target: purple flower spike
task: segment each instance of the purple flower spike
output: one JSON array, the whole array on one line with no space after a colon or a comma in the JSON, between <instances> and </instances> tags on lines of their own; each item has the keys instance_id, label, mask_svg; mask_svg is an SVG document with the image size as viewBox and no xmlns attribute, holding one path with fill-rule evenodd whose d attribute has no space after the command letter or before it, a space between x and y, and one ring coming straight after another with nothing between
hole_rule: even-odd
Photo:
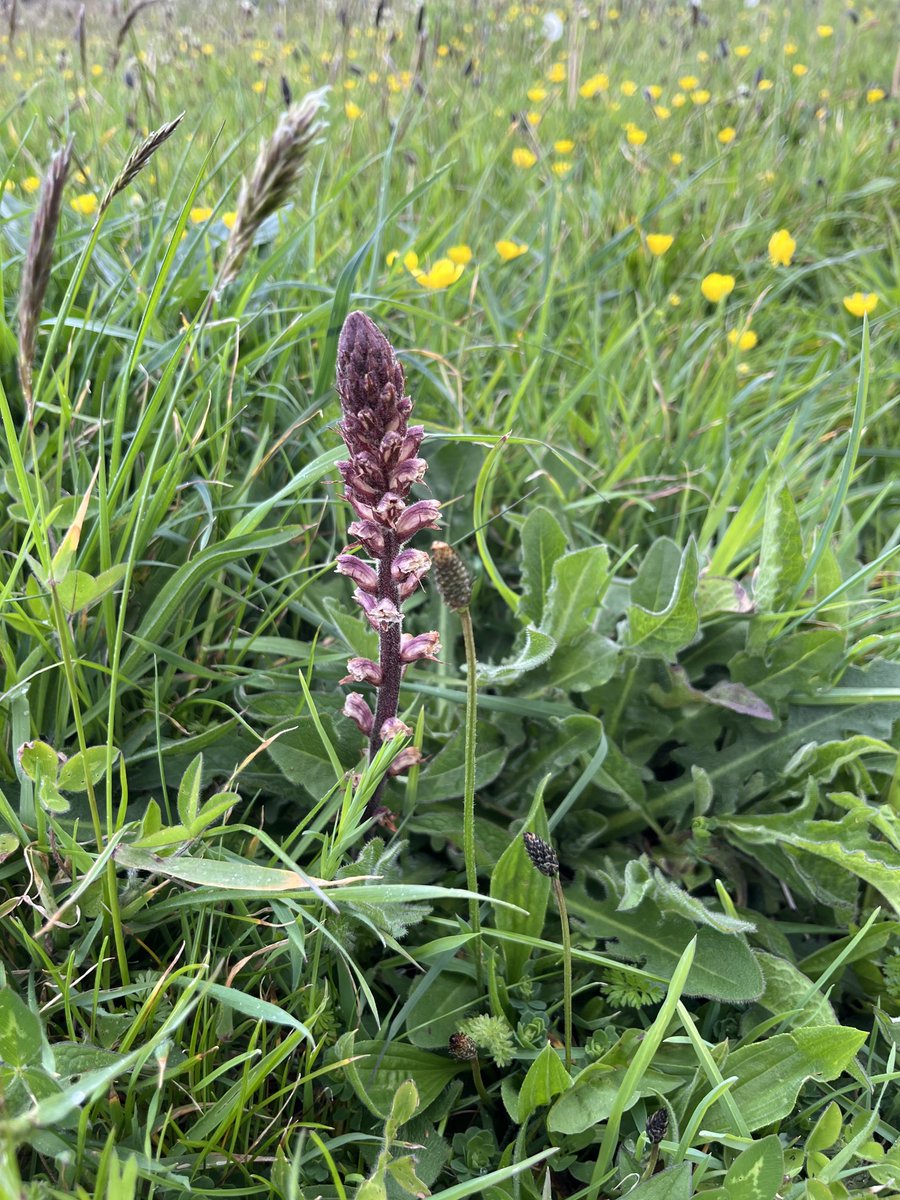
<instances>
[{"instance_id":1,"label":"purple flower spike","mask_svg":"<svg viewBox=\"0 0 900 1200\"><path fill-rule=\"evenodd\" d=\"M405 393L405 376L389 342L365 314L353 311L346 319L338 342L337 385L343 414L339 427L350 457L338 464L347 500L358 518L348 526L348 533L375 561L374 567L347 553L338 556L336 569L357 584L354 596L372 627L379 633L379 663L359 657L349 660L347 682L367 682L379 689L374 716L362 697L352 693L343 709L370 738L370 758L377 752L382 738L409 731L397 716L400 684L406 667L415 661L432 660L440 649L438 634L401 635L402 602L416 590L431 564L426 553L402 546L420 530L439 527L440 503L430 499L408 502L409 490L423 479L428 464L419 454L425 428L407 424L414 403ZM420 753L409 747L394 762L397 771L422 760ZM380 802L381 786L367 804L366 819L387 813Z\"/></svg>"}]
</instances>

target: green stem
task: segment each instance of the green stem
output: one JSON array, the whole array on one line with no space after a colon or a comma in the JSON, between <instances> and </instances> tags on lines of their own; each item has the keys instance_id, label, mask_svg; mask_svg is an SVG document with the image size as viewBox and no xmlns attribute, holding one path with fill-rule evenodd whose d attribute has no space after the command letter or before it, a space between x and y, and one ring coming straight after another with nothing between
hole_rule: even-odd
<instances>
[{"instance_id":1,"label":"green stem","mask_svg":"<svg viewBox=\"0 0 900 1200\"><path fill-rule=\"evenodd\" d=\"M472 1067L473 1077L476 1089L481 1100L485 1105L489 1106L491 1102L484 1085L478 1058L472 1059Z\"/></svg>"},{"instance_id":2,"label":"green stem","mask_svg":"<svg viewBox=\"0 0 900 1200\"><path fill-rule=\"evenodd\" d=\"M564 978L564 1020L565 1064L568 1070L572 1068L572 948L567 907L561 882L558 876L554 876L552 882L560 916L562 937Z\"/></svg>"},{"instance_id":3,"label":"green stem","mask_svg":"<svg viewBox=\"0 0 900 1200\"><path fill-rule=\"evenodd\" d=\"M475 788L477 699L476 658L473 625L470 610L466 608L459 611L464 640L467 670L464 781L464 854L466 870L467 889L472 893L478 890L475 841ZM477 899L470 897L469 904L470 924L476 935L475 950L476 981L479 989L483 986L483 960L479 905Z\"/></svg>"}]
</instances>

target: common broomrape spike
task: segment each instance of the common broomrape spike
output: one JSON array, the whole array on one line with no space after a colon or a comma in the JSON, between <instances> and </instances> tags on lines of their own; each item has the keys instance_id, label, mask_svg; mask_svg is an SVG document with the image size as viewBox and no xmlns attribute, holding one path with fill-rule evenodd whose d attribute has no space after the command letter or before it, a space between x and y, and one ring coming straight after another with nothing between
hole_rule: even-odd
<instances>
[{"instance_id":1,"label":"common broomrape spike","mask_svg":"<svg viewBox=\"0 0 900 1200\"><path fill-rule=\"evenodd\" d=\"M369 683L378 689L374 715L359 695L344 710L370 737L370 758L376 754L384 740L407 731L397 717L400 683L406 667L419 660L434 660L440 649L438 633L402 634L402 602L416 590L431 564L427 553L403 546L421 529L438 527L440 506L436 500L407 501L412 486L422 480L428 464L418 454L424 434L424 427L408 424L414 402L406 393L405 376L389 341L363 312L352 312L345 320L338 343L337 382L342 414L339 428L350 457L338 464L347 499L359 519L349 524L348 533L373 560L373 566L357 555L339 554L335 569L355 582L354 598L379 636L379 662L356 657L349 661L346 682ZM391 773L421 761L416 747L406 747L392 763ZM379 789L367 804L366 819L384 814Z\"/></svg>"}]
</instances>

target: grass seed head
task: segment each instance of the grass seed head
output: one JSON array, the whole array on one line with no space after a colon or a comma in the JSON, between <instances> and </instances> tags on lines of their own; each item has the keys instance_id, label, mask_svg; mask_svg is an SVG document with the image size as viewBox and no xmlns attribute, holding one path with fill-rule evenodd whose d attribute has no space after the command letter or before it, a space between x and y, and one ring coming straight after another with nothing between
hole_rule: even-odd
<instances>
[{"instance_id":1,"label":"grass seed head","mask_svg":"<svg viewBox=\"0 0 900 1200\"><path fill-rule=\"evenodd\" d=\"M439 541L434 541L431 548L431 555L433 567L433 577L439 593L445 604L453 611L460 611L469 607L472 594L472 581L468 569L459 554L449 544Z\"/></svg>"},{"instance_id":2,"label":"grass seed head","mask_svg":"<svg viewBox=\"0 0 900 1200\"><path fill-rule=\"evenodd\" d=\"M159 147L168 139L182 121L184 112L150 133L144 140L130 155L106 193L100 205L100 212L104 211L115 197L129 185L145 167Z\"/></svg>"}]
</instances>

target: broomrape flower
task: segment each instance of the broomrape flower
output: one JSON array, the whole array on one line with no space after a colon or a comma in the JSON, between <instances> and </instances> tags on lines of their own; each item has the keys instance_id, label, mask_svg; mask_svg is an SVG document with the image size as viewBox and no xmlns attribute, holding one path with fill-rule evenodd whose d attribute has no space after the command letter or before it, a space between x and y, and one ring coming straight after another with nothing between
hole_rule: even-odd
<instances>
[{"instance_id":1,"label":"broomrape flower","mask_svg":"<svg viewBox=\"0 0 900 1200\"><path fill-rule=\"evenodd\" d=\"M511 261L525 254L529 249L528 245L516 242L511 240L502 239L495 242L495 249L503 261Z\"/></svg>"},{"instance_id":2,"label":"broomrape flower","mask_svg":"<svg viewBox=\"0 0 900 1200\"><path fill-rule=\"evenodd\" d=\"M727 334L727 341L732 346L736 346L741 351L745 351L753 349L758 343L758 338L756 333L748 328L742 331L732 330Z\"/></svg>"},{"instance_id":3,"label":"broomrape flower","mask_svg":"<svg viewBox=\"0 0 900 1200\"><path fill-rule=\"evenodd\" d=\"M727 297L733 290L735 283L734 276L714 272L705 276L700 285L703 296L711 303L719 303Z\"/></svg>"},{"instance_id":4,"label":"broomrape flower","mask_svg":"<svg viewBox=\"0 0 900 1200\"><path fill-rule=\"evenodd\" d=\"M772 266L790 266L796 246L796 242L787 229L781 229L772 235L768 244L768 252Z\"/></svg>"},{"instance_id":5,"label":"broomrape flower","mask_svg":"<svg viewBox=\"0 0 900 1200\"><path fill-rule=\"evenodd\" d=\"M537 156L530 150L524 147L516 147L512 153L512 161L514 166L521 169L529 169L534 166L537 161Z\"/></svg>"},{"instance_id":6,"label":"broomrape flower","mask_svg":"<svg viewBox=\"0 0 900 1200\"><path fill-rule=\"evenodd\" d=\"M647 235L646 240L647 248L654 257L661 257L669 250L674 241L674 236L666 234L654 233Z\"/></svg>"},{"instance_id":7,"label":"broomrape flower","mask_svg":"<svg viewBox=\"0 0 900 1200\"><path fill-rule=\"evenodd\" d=\"M75 197L70 200L70 205L75 212L83 216L91 216L97 211L98 205L98 197L93 193L84 193Z\"/></svg>"},{"instance_id":8,"label":"broomrape flower","mask_svg":"<svg viewBox=\"0 0 900 1200\"><path fill-rule=\"evenodd\" d=\"M471 249L467 244L461 243L448 248L447 255L451 262L463 267L469 264L473 257L473 253Z\"/></svg>"},{"instance_id":9,"label":"broomrape flower","mask_svg":"<svg viewBox=\"0 0 900 1200\"><path fill-rule=\"evenodd\" d=\"M843 298L844 307L853 316L860 319L864 316L870 315L879 303L879 297L874 293L865 293L857 292Z\"/></svg>"},{"instance_id":10,"label":"broomrape flower","mask_svg":"<svg viewBox=\"0 0 900 1200\"><path fill-rule=\"evenodd\" d=\"M726 127L718 131L717 138L721 144L728 145L732 143L736 136L736 130L732 127Z\"/></svg>"}]
</instances>

